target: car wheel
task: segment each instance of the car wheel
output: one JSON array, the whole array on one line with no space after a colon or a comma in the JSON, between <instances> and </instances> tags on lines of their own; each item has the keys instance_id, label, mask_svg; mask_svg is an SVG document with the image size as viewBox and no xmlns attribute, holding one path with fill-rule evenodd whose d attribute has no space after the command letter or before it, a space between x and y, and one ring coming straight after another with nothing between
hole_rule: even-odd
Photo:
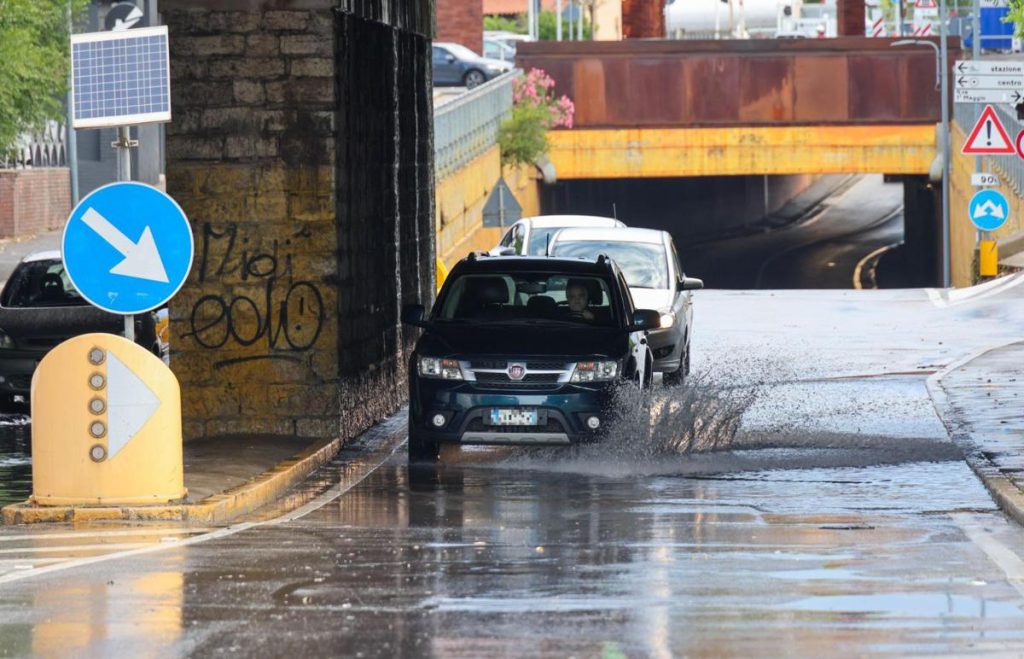
<instances>
[{"instance_id":1,"label":"car wheel","mask_svg":"<svg viewBox=\"0 0 1024 659\"><path fill-rule=\"evenodd\" d=\"M474 69L466 73L464 77L464 84L467 89L472 89L486 82L486 77L481 71Z\"/></svg>"},{"instance_id":2,"label":"car wheel","mask_svg":"<svg viewBox=\"0 0 1024 659\"><path fill-rule=\"evenodd\" d=\"M685 381L685 377L689 374L689 347L687 346L684 351L683 355L680 360L679 366L676 371L663 373L663 384L670 386L676 386L681 384Z\"/></svg>"},{"instance_id":3,"label":"car wheel","mask_svg":"<svg viewBox=\"0 0 1024 659\"><path fill-rule=\"evenodd\" d=\"M440 446L437 442L428 440L420 436L420 433L410 428L408 436L408 460L410 464L415 463L435 463L439 460Z\"/></svg>"}]
</instances>

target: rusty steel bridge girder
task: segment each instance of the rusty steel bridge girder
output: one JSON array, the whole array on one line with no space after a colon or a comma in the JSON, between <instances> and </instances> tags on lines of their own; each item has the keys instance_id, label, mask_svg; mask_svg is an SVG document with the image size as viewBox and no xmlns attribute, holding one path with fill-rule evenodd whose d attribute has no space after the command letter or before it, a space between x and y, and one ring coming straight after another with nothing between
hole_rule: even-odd
<instances>
[{"instance_id":1,"label":"rusty steel bridge girder","mask_svg":"<svg viewBox=\"0 0 1024 659\"><path fill-rule=\"evenodd\" d=\"M940 95L935 86L935 59L931 47L891 48L892 39L846 37L826 40L723 40L716 41L638 40L615 42L538 42L521 44L516 60L521 69L543 68L556 80L558 93L568 95L576 104L576 128L701 127L807 125L881 125L938 123L940 115ZM959 38L950 38L950 64L961 55Z\"/></svg>"}]
</instances>

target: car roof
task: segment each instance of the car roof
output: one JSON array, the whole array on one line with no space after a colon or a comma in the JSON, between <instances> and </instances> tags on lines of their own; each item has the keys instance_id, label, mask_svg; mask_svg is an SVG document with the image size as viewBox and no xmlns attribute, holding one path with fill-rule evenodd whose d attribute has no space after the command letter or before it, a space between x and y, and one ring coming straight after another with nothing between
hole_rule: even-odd
<instances>
[{"instance_id":1,"label":"car roof","mask_svg":"<svg viewBox=\"0 0 1024 659\"><path fill-rule=\"evenodd\" d=\"M462 260L453 268L452 275L456 274L534 272L548 272L572 274L588 274L606 276L612 272L610 262L577 258L515 256L491 256L485 254L478 256L472 255Z\"/></svg>"},{"instance_id":2,"label":"car roof","mask_svg":"<svg viewBox=\"0 0 1024 659\"><path fill-rule=\"evenodd\" d=\"M617 227L622 228L627 227L624 223L614 218L585 215L543 215L523 219L530 222L532 227L543 228L576 227Z\"/></svg>"},{"instance_id":3,"label":"car roof","mask_svg":"<svg viewBox=\"0 0 1024 659\"><path fill-rule=\"evenodd\" d=\"M60 250L48 250L44 251L32 253L26 256L22 260L23 263L27 263L48 260L60 260L62 257Z\"/></svg>"},{"instance_id":4,"label":"car roof","mask_svg":"<svg viewBox=\"0 0 1024 659\"><path fill-rule=\"evenodd\" d=\"M657 230L627 227L618 229L611 233L606 230L594 228L565 228L554 237L555 242L580 241L606 241L663 244L665 231Z\"/></svg>"}]
</instances>

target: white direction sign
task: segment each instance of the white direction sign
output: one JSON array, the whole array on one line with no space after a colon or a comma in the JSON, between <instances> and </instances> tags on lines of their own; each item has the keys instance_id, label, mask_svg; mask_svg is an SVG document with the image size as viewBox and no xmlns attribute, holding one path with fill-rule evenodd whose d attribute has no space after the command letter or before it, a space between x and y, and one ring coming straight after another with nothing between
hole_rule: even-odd
<instances>
[{"instance_id":1,"label":"white direction sign","mask_svg":"<svg viewBox=\"0 0 1024 659\"><path fill-rule=\"evenodd\" d=\"M1019 61L991 60L957 60L954 67L955 76L974 74L1011 76L1015 75L1024 80L1024 62Z\"/></svg>"},{"instance_id":2,"label":"white direction sign","mask_svg":"<svg viewBox=\"0 0 1024 659\"><path fill-rule=\"evenodd\" d=\"M1012 91L1024 89L1024 76L1018 75L1012 75L958 74L955 79L957 89L1000 90L1008 90Z\"/></svg>"},{"instance_id":3,"label":"white direction sign","mask_svg":"<svg viewBox=\"0 0 1024 659\"><path fill-rule=\"evenodd\" d=\"M1020 90L980 89L970 89L956 88L954 91L954 103L974 103L985 104L1006 103L1016 105L1024 100L1024 83L1022 83Z\"/></svg>"}]
</instances>

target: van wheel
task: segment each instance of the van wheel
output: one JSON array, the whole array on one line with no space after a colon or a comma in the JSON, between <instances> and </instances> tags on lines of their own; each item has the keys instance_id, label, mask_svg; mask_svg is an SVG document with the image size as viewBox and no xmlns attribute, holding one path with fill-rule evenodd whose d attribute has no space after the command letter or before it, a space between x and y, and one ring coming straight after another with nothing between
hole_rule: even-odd
<instances>
[{"instance_id":1,"label":"van wheel","mask_svg":"<svg viewBox=\"0 0 1024 659\"><path fill-rule=\"evenodd\" d=\"M419 432L410 428L408 435L408 460L410 464L417 463L435 463L439 460L440 448L439 443L422 438Z\"/></svg>"}]
</instances>

